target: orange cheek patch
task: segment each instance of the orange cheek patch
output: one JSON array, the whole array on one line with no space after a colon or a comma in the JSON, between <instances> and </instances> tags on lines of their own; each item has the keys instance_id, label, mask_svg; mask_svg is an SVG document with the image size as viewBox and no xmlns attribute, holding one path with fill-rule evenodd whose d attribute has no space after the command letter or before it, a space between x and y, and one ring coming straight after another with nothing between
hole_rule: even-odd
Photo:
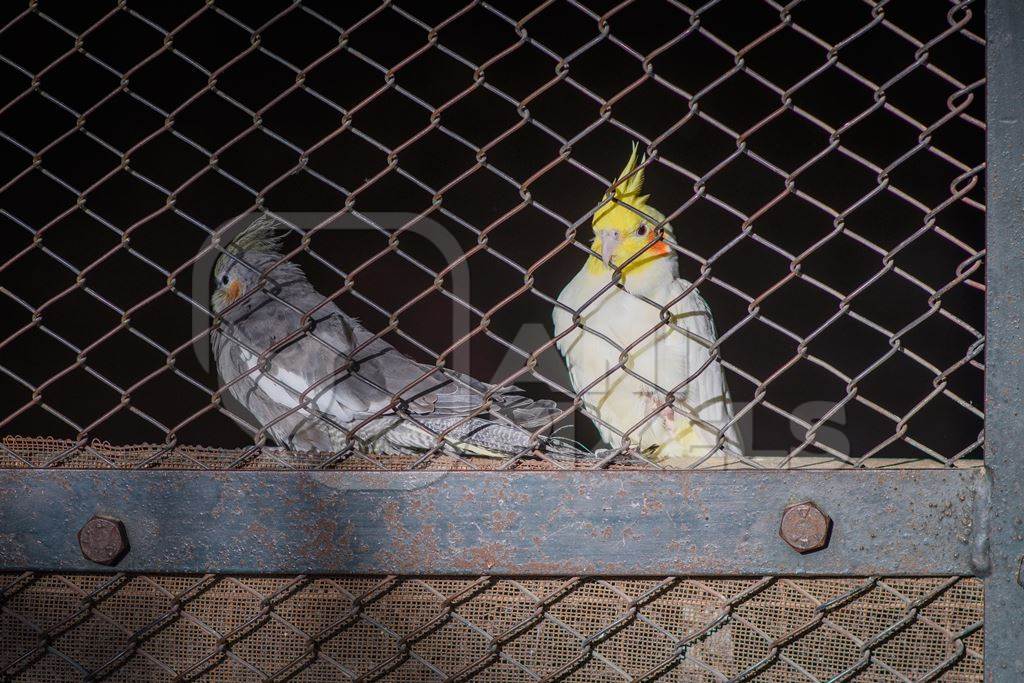
<instances>
[{"instance_id":1,"label":"orange cheek patch","mask_svg":"<svg viewBox=\"0 0 1024 683\"><path fill-rule=\"evenodd\" d=\"M659 240L659 241L651 246L648 253L659 256L669 254L670 249L669 245L663 240Z\"/></svg>"},{"instance_id":2,"label":"orange cheek patch","mask_svg":"<svg viewBox=\"0 0 1024 683\"><path fill-rule=\"evenodd\" d=\"M226 298L228 302L232 302L240 296L241 292L241 286L239 280L232 280L228 285L226 289Z\"/></svg>"}]
</instances>

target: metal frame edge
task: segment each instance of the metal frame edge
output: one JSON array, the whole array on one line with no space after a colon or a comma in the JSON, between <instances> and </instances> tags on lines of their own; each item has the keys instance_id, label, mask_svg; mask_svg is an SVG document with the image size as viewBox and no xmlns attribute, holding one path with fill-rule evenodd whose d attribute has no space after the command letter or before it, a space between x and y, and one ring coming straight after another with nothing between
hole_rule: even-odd
<instances>
[{"instance_id":1,"label":"metal frame edge","mask_svg":"<svg viewBox=\"0 0 1024 683\"><path fill-rule=\"evenodd\" d=\"M985 461L991 477L991 505L988 522L992 572L985 578L985 668L987 681L1024 681L1024 590L1021 563L1024 552L1024 423L1024 328L1020 317L1024 314L1024 115L1024 4L1019 0L990 0L987 5L986 28L987 208L986 221L987 263L985 413Z\"/></svg>"}]
</instances>

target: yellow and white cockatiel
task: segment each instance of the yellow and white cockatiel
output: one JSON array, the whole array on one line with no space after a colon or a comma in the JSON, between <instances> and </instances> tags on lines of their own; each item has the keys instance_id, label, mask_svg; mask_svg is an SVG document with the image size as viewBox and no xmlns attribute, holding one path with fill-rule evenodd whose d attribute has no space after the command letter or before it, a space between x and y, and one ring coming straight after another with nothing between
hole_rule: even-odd
<instances>
[{"instance_id":1,"label":"yellow and white cockatiel","mask_svg":"<svg viewBox=\"0 0 1024 683\"><path fill-rule=\"evenodd\" d=\"M725 442L708 462L719 463L734 461L743 452L738 429L733 420L732 406L721 364L709 349L717 338L709 306L689 282L679 277L676 254L656 228L663 223L664 237L676 239L663 214L647 204L648 196L641 194L644 179L635 144L628 162L619 176L613 200L606 203L595 213L593 251L601 255L600 259L592 255L560 294L553 316L558 348L566 360L574 390L581 393L585 407L602 421L594 421L605 443L620 448L624 436L649 458L670 466L684 466L711 453L724 429ZM675 391L673 406L667 405L667 395L693 375L697 376ZM663 307L667 305L672 326L663 323ZM573 325L574 310L579 315L581 325ZM627 370L619 367L623 353ZM621 267L621 281L615 269Z\"/></svg>"}]
</instances>

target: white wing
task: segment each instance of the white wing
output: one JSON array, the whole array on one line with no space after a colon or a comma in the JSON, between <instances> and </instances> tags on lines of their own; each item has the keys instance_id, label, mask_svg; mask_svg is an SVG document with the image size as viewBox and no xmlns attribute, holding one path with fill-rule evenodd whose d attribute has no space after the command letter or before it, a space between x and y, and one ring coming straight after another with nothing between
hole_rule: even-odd
<instances>
[{"instance_id":1,"label":"white wing","mask_svg":"<svg viewBox=\"0 0 1024 683\"><path fill-rule=\"evenodd\" d=\"M577 327L573 329L573 311L577 311L585 318L588 328L603 331L599 311L605 301L601 300L592 303L580 312L580 308L608 282L590 275L584 269L578 272L559 294L558 301L570 310L556 306L552 313L555 336L565 335L558 339L556 346L565 360L573 391L578 394L589 384L615 363L611 346L597 335ZM598 387L589 389L583 397L589 410L595 414L600 414L602 420L611 419L591 399L602 390ZM599 421L593 420L604 442L616 443L616 434Z\"/></svg>"},{"instance_id":2,"label":"white wing","mask_svg":"<svg viewBox=\"0 0 1024 683\"><path fill-rule=\"evenodd\" d=\"M238 348L242 372L252 371L249 376L257 387L285 410L294 408L300 404L300 399L312 384L303 376L284 367L282 363L271 361L267 370L255 369L257 364L257 356L242 347ZM308 401L307 406L326 414L332 414L336 406L336 400L330 382L326 382L319 389L315 389L313 393L304 397Z\"/></svg>"},{"instance_id":3,"label":"white wing","mask_svg":"<svg viewBox=\"0 0 1024 683\"><path fill-rule=\"evenodd\" d=\"M685 386L685 403L700 419L721 430L733 419L732 404L726 382L723 368L718 359L712 359L711 348L718 339L710 307L696 289L692 289L686 296L670 308L674 325L678 328L677 332L669 336L667 343L673 346L680 345L687 361L675 372L669 372L669 376L662 379L672 386L686 380L693 373L700 373ZM742 445L737 424L732 424L725 433L732 449L741 452ZM677 278L669 287L670 300L678 297L691 287L691 283Z\"/></svg>"},{"instance_id":4,"label":"white wing","mask_svg":"<svg viewBox=\"0 0 1024 683\"><path fill-rule=\"evenodd\" d=\"M556 305L552 314L555 337L566 334L556 342L556 346L566 362L573 390L578 393L582 382L579 373L580 346L586 343L586 338L590 336L582 332L579 328L569 331L573 325L573 313ZM563 289L558 298L558 302L573 311L578 311L580 304L586 300L587 280L585 271L581 270Z\"/></svg>"}]
</instances>

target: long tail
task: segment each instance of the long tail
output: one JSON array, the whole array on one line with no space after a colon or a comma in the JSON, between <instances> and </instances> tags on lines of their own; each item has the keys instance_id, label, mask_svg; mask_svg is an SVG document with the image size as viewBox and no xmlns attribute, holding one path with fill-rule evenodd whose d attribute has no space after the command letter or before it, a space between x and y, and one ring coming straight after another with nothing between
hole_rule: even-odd
<instances>
[{"instance_id":1,"label":"long tail","mask_svg":"<svg viewBox=\"0 0 1024 683\"><path fill-rule=\"evenodd\" d=\"M540 427L549 426L560 411L556 403L548 399L534 400L520 394L511 391L500 395L501 402L498 407L499 411L517 425L532 431Z\"/></svg>"},{"instance_id":2,"label":"long tail","mask_svg":"<svg viewBox=\"0 0 1024 683\"><path fill-rule=\"evenodd\" d=\"M521 427L480 418L473 418L466 420L461 416L428 418L420 421L433 432L438 433L451 429L444 438L455 450L473 454L494 457L505 457L521 453L530 448L533 433Z\"/></svg>"},{"instance_id":3,"label":"long tail","mask_svg":"<svg viewBox=\"0 0 1024 683\"><path fill-rule=\"evenodd\" d=\"M590 454L577 448L565 439L541 435L536 444L531 430L505 423L477 417L468 419L458 416L422 416L414 422L402 421L394 425L374 440L374 450L378 452L420 452L436 447L438 434L445 433L443 449L453 453L499 458L504 458L523 454L531 449L531 445L537 445L551 457L559 459L578 459L594 457Z\"/></svg>"}]
</instances>

